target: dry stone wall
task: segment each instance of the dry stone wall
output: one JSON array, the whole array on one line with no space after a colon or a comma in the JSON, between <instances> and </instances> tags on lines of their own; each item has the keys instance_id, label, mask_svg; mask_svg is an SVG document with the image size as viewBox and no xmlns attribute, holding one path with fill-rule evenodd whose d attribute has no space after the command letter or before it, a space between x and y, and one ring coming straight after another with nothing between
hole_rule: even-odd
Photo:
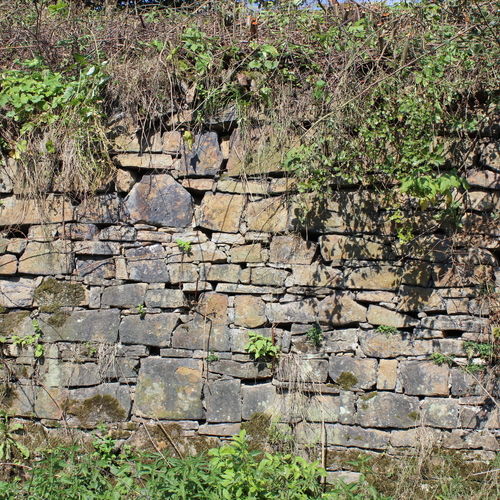
<instances>
[{"instance_id":1,"label":"dry stone wall","mask_svg":"<svg viewBox=\"0 0 500 500\"><path fill-rule=\"evenodd\" d=\"M294 183L280 168L273 147L244 163L246 153L238 130L215 128L196 135L193 148L188 148L178 130L159 133L145 141L127 133L116 138L118 172L115 179L98 194L78 204L55 192L39 202L24 198L16 183L14 164L2 169L0 223L5 230L0 245L0 328L2 337L2 407L11 415L31 421L51 434L73 429L85 432L103 421L116 429L120 438L132 444L145 444L158 424L179 440L185 436L225 438L267 414L292 429L298 442L335 448L398 452L431 438L446 449L471 451L489 459L498 449L498 383L488 370L468 374L461 366L484 361L465 352L464 341L491 342L491 328L498 319L498 306L494 300L498 280L500 158L497 145L485 139L480 156L470 164L463 230L458 238L436 227L430 214L421 214L420 226L426 231L407 247L400 244L388 212L389 204L372 190L347 185L318 206L310 196L294 194ZM282 351L277 363L254 361L246 351L250 330L271 338ZM439 365L429 359L434 352L454 361ZM41 332L40 340L22 346L18 338L32 338ZM35 357L36 342L44 343L43 357ZM318 344L310 340L311 331L320 336ZM166 441L160 431L151 438Z\"/></svg>"}]
</instances>

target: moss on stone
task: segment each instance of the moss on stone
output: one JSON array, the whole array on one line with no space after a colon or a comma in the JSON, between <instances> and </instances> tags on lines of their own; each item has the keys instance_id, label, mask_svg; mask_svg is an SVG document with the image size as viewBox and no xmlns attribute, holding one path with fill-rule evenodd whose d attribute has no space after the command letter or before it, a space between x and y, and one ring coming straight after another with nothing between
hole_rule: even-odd
<instances>
[{"instance_id":1,"label":"moss on stone","mask_svg":"<svg viewBox=\"0 0 500 500\"><path fill-rule=\"evenodd\" d=\"M71 283L64 281L60 281L53 278L47 278L35 290L34 297L39 306L46 309L52 309L64 306L79 306L85 298L85 290L81 283Z\"/></svg>"},{"instance_id":2,"label":"moss on stone","mask_svg":"<svg viewBox=\"0 0 500 500\"><path fill-rule=\"evenodd\" d=\"M411 420L416 421L420 418L420 416L419 412L415 411L409 413L408 416Z\"/></svg>"},{"instance_id":3,"label":"moss on stone","mask_svg":"<svg viewBox=\"0 0 500 500\"><path fill-rule=\"evenodd\" d=\"M47 323L51 326L56 328L58 327L62 327L67 320L70 316L68 313L64 312L58 312L54 314L53 314L48 318Z\"/></svg>"},{"instance_id":4,"label":"moss on stone","mask_svg":"<svg viewBox=\"0 0 500 500\"><path fill-rule=\"evenodd\" d=\"M353 386L357 384L358 380L356 376L353 373L349 372L342 372L338 378L336 382L342 389L346 390L350 390Z\"/></svg>"},{"instance_id":5,"label":"moss on stone","mask_svg":"<svg viewBox=\"0 0 500 500\"><path fill-rule=\"evenodd\" d=\"M241 424L241 429L246 431L248 438L250 448L255 450L256 449L261 450L265 448L269 440L269 430L271 426L272 420L270 415L263 413L254 413L249 420Z\"/></svg>"},{"instance_id":6,"label":"moss on stone","mask_svg":"<svg viewBox=\"0 0 500 500\"><path fill-rule=\"evenodd\" d=\"M7 312L9 310L4 306L0 306L0 314L3 314Z\"/></svg>"},{"instance_id":7,"label":"moss on stone","mask_svg":"<svg viewBox=\"0 0 500 500\"><path fill-rule=\"evenodd\" d=\"M373 391L373 392L361 394L360 397L361 400L366 401L367 401L377 396L378 393L375 391Z\"/></svg>"},{"instance_id":8,"label":"moss on stone","mask_svg":"<svg viewBox=\"0 0 500 500\"><path fill-rule=\"evenodd\" d=\"M66 405L68 413L78 418L82 424L86 424L90 422L105 421L118 421L123 419L127 416L125 411L116 398L110 395L96 395L82 401L76 400L69 400Z\"/></svg>"}]
</instances>

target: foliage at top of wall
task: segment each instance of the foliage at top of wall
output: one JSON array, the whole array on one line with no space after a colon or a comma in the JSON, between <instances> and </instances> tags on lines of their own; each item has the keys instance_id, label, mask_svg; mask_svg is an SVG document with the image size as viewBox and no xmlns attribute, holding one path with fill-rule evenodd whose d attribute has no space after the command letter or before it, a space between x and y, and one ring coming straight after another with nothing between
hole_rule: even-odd
<instances>
[{"instance_id":1,"label":"foliage at top of wall","mask_svg":"<svg viewBox=\"0 0 500 500\"><path fill-rule=\"evenodd\" d=\"M299 190L327 194L338 181L366 184L373 183L389 189L395 188L420 200L422 208L434 203L452 204L451 190L466 187L460 178L460 168L472 154L479 135L490 126L497 115L498 71L495 64L498 56L494 0L471 2L461 0L402 2L391 6L370 2L359 5L299 8L296 2L277 2L253 12L244 2L208 2L197 8L102 9L85 9L75 1L1 1L0 42L2 46L0 97L2 152L25 163L25 183L38 188L83 191L102 181L111 165L106 148L107 117L130 116L144 127L172 128L172 115L187 108L194 110L193 122L185 126L194 129L222 110L235 109L237 122L244 131L261 122L273 124L275 133L294 137L292 148L286 152L283 166L299 178Z\"/></svg>"}]
</instances>

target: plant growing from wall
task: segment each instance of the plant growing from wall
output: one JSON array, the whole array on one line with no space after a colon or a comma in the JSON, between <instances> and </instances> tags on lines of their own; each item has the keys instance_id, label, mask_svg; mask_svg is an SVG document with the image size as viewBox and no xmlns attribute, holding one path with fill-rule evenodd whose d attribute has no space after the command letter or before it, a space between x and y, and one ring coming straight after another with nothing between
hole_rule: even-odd
<instances>
[{"instance_id":1,"label":"plant growing from wall","mask_svg":"<svg viewBox=\"0 0 500 500\"><path fill-rule=\"evenodd\" d=\"M254 360L259 361L274 360L279 356L280 348L274 344L271 338L262 335L255 332L248 332L249 340L248 344L245 347L246 352L250 354Z\"/></svg>"},{"instance_id":2,"label":"plant growing from wall","mask_svg":"<svg viewBox=\"0 0 500 500\"><path fill-rule=\"evenodd\" d=\"M30 454L29 449L19 441L19 436L16 432L23 429L23 425L20 423L13 422L9 416L4 411L0 411L0 460L5 460L9 461L14 458L17 453L18 453L25 459L29 458Z\"/></svg>"},{"instance_id":3,"label":"plant growing from wall","mask_svg":"<svg viewBox=\"0 0 500 500\"><path fill-rule=\"evenodd\" d=\"M323 333L319 324L315 323L306 333L306 337L308 341L314 345L315 347L319 348L324 339L324 337Z\"/></svg>"}]
</instances>

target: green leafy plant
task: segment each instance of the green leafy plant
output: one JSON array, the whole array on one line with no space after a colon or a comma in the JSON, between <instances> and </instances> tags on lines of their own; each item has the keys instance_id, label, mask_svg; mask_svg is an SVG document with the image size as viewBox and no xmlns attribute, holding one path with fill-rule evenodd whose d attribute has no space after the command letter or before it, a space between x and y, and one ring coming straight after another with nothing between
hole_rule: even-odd
<instances>
[{"instance_id":1,"label":"green leafy plant","mask_svg":"<svg viewBox=\"0 0 500 500\"><path fill-rule=\"evenodd\" d=\"M376 330L377 332L386 334L387 335L394 335L399 333L399 331L396 327L385 325L379 325Z\"/></svg>"},{"instance_id":2,"label":"green leafy plant","mask_svg":"<svg viewBox=\"0 0 500 500\"><path fill-rule=\"evenodd\" d=\"M446 364L451 367L455 363L452 357L438 352L436 352L431 354L430 358L435 364L440 365Z\"/></svg>"},{"instance_id":3,"label":"green leafy plant","mask_svg":"<svg viewBox=\"0 0 500 500\"><path fill-rule=\"evenodd\" d=\"M23 336L13 335L10 340L15 345L22 347L22 348L33 347L34 358L42 358L45 353L45 346L41 342L41 338L43 333L39 324L38 320L33 320L32 325L34 330L33 334Z\"/></svg>"},{"instance_id":4,"label":"green leafy plant","mask_svg":"<svg viewBox=\"0 0 500 500\"><path fill-rule=\"evenodd\" d=\"M476 356L481 357L479 358L490 360L495 354L495 345L488 343L481 343L470 341L465 341L463 345L464 349L466 353L469 358Z\"/></svg>"},{"instance_id":5,"label":"green leafy plant","mask_svg":"<svg viewBox=\"0 0 500 500\"><path fill-rule=\"evenodd\" d=\"M219 361L219 356L212 351L210 351L206 358L207 362L209 363Z\"/></svg>"},{"instance_id":6,"label":"green leafy plant","mask_svg":"<svg viewBox=\"0 0 500 500\"><path fill-rule=\"evenodd\" d=\"M146 309L144 305L145 304L138 304L136 308L139 315L141 319L145 319L144 318L146 314Z\"/></svg>"},{"instance_id":7,"label":"green leafy plant","mask_svg":"<svg viewBox=\"0 0 500 500\"><path fill-rule=\"evenodd\" d=\"M29 458L30 454L29 449L19 441L16 431L19 431L23 429L23 425L12 421L5 411L0 411L0 460L12 460L18 451L24 459Z\"/></svg>"},{"instance_id":8,"label":"green leafy plant","mask_svg":"<svg viewBox=\"0 0 500 500\"><path fill-rule=\"evenodd\" d=\"M176 243L179 249L182 253L186 255L190 255L192 250L192 243L181 239L176 239Z\"/></svg>"},{"instance_id":9,"label":"green leafy plant","mask_svg":"<svg viewBox=\"0 0 500 500\"><path fill-rule=\"evenodd\" d=\"M249 339L249 343L245 346L245 350L257 361L266 360L272 360L277 358L279 354L280 350L279 346L274 345L272 339L264 336L255 332L248 332Z\"/></svg>"},{"instance_id":10,"label":"green leafy plant","mask_svg":"<svg viewBox=\"0 0 500 500\"><path fill-rule=\"evenodd\" d=\"M316 348L320 347L324 339L324 336L320 326L316 322L306 333L306 337L308 341L312 343Z\"/></svg>"}]
</instances>

